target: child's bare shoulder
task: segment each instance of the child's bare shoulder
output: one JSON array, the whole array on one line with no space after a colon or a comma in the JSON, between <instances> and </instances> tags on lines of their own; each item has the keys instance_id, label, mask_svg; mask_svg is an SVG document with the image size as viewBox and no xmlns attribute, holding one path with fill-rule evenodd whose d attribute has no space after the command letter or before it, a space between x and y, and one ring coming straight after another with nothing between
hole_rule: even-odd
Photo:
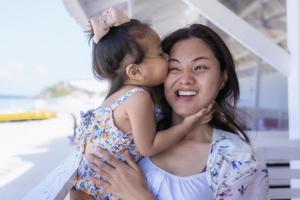
<instances>
[{"instance_id":1,"label":"child's bare shoulder","mask_svg":"<svg viewBox=\"0 0 300 200\"><path fill-rule=\"evenodd\" d=\"M137 92L130 97L129 97L127 101L129 105L132 105L133 104L137 106L141 104L144 105L142 104L146 105L149 104L153 104L153 103L150 93L146 90L141 91Z\"/></svg>"},{"instance_id":2,"label":"child's bare shoulder","mask_svg":"<svg viewBox=\"0 0 300 200\"><path fill-rule=\"evenodd\" d=\"M148 91L144 90L145 91L138 92L128 98L124 105L125 107L125 109L128 114L131 113L135 115L139 115L137 114L140 113L146 112L144 113L152 112L154 109L154 102L153 102L150 94Z\"/></svg>"}]
</instances>

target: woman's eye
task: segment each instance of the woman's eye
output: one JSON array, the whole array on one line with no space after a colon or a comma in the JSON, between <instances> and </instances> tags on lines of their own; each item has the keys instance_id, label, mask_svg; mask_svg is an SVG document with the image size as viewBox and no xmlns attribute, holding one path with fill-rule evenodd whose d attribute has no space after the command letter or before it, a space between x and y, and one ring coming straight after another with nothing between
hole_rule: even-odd
<instances>
[{"instance_id":1,"label":"woman's eye","mask_svg":"<svg viewBox=\"0 0 300 200\"><path fill-rule=\"evenodd\" d=\"M174 72L179 71L179 68L173 67L169 67L168 71L171 72L171 71Z\"/></svg>"},{"instance_id":2,"label":"woman's eye","mask_svg":"<svg viewBox=\"0 0 300 200\"><path fill-rule=\"evenodd\" d=\"M199 65L195 67L194 70L198 70L197 71L201 70L201 71L206 69L207 67L203 65Z\"/></svg>"}]
</instances>

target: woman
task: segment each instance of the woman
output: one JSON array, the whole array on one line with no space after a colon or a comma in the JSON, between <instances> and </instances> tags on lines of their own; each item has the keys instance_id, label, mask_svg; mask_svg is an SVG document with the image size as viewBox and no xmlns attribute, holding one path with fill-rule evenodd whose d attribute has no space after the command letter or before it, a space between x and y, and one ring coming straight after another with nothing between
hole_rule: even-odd
<instances>
[{"instance_id":1,"label":"woman","mask_svg":"<svg viewBox=\"0 0 300 200\"><path fill-rule=\"evenodd\" d=\"M191 200L198 199L238 200L242 199L253 200L267 199L268 183L268 175L264 163L258 159L256 154L238 119L236 105L239 95L239 87L232 56L223 40L211 29L203 25L194 24L186 28L180 29L171 34L163 40L162 45L165 52L169 54L169 72L164 85L164 93L167 104L162 108L166 108L163 112L165 116L164 123L165 127L173 126L181 122L185 117L193 114L213 101L216 101L216 110L209 124L195 126L179 144L161 153L150 158L146 157L141 160L138 167L128 156L126 165L100 149L102 155L111 165L106 164L93 154L87 156L91 166L95 171L103 176L109 182L93 179L96 183L102 185L108 191L123 199L160 199L167 200L176 199L180 200L187 199Z\"/></svg>"}]
</instances>

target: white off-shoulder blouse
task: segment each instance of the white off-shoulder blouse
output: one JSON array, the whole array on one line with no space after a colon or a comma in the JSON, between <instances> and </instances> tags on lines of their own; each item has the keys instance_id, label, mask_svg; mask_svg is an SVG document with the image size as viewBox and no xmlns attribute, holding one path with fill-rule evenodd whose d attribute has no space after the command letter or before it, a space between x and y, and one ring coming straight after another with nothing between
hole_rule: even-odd
<instances>
[{"instance_id":1,"label":"white off-shoulder blouse","mask_svg":"<svg viewBox=\"0 0 300 200\"><path fill-rule=\"evenodd\" d=\"M210 152L207 162L206 171L187 177L182 177L176 176L165 171L153 163L149 157L143 158L139 163L143 171L147 181L149 189L154 195L157 200L196 200L200 199L211 200L268 200L268 172L266 168L265 163L256 153L255 149L244 141L238 135L228 132L222 130L214 129L213 134Z\"/></svg>"}]
</instances>

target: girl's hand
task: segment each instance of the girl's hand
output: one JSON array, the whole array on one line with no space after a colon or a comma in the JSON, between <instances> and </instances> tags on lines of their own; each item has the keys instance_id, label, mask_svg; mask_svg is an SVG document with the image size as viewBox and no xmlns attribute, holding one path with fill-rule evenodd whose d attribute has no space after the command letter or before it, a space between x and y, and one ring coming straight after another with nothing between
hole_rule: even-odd
<instances>
[{"instance_id":1,"label":"girl's hand","mask_svg":"<svg viewBox=\"0 0 300 200\"><path fill-rule=\"evenodd\" d=\"M143 174L139 167L128 153L128 152L125 153L125 157L128 164L117 159L112 155L100 148L97 148L97 151L109 164L106 163L100 159L97 155L93 154L87 154L86 157L89 162L89 166L99 175L104 178L100 180L90 176L90 180L95 184L103 187L106 192L112 193L115 197L120 198L123 200L138 200L142 199L149 200L154 200L153 195L148 191Z\"/></svg>"},{"instance_id":2,"label":"girl's hand","mask_svg":"<svg viewBox=\"0 0 300 200\"><path fill-rule=\"evenodd\" d=\"M187 117L184 119L184 123L186 123L192 126L196 123L199 122L197 123L201 122L201 124L205 124L209 122L210 122L213 117L214 109L214 102L213 102L209 104L208 107L202 109L198 112L192 115Z\"/></svg>"}]
</instances>

